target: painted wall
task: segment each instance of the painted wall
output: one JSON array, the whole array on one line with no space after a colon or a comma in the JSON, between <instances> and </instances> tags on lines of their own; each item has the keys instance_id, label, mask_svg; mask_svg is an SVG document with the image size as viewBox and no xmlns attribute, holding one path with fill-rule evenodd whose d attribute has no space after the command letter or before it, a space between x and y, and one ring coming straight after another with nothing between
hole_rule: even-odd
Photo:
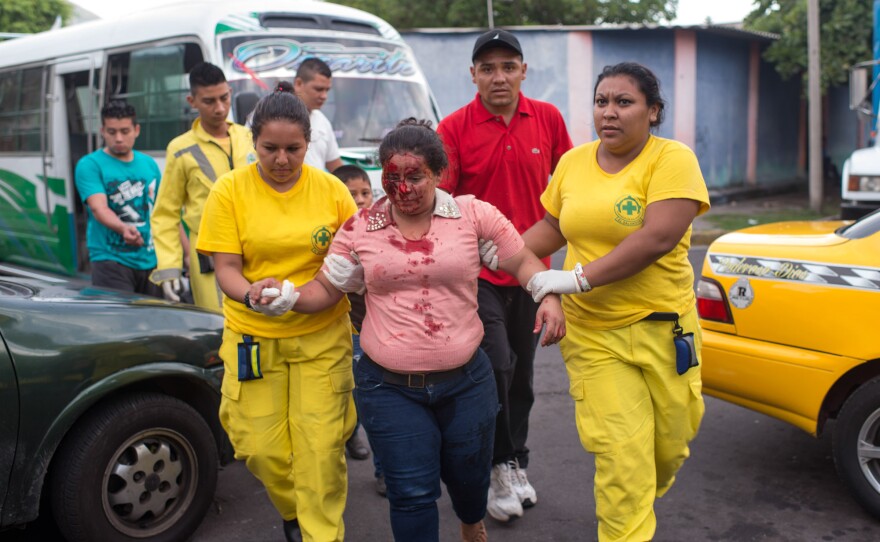
<instances>
[{"instance_id":1,"label":"painted wall","mask_svg":"<svg viewBox=\"0 0 880 542\"><path fill-rule=\"evenodd\" d=\"M800 181L806 185L800 148L800 80L782 81L773 68L759 56L768 43L763 37L741 32L725 32L702 27L672 28L598 28L592 27L522 28L513 29L520 40L528 70L522 89L527 96L553 103L563 114L575 145L595 138L591 114L592 92L596 77L604 66L627 60L640 62L651 68L661 80L661 91L667 103L666 117L657 135L681 140L694 148L709 188L718 189L752 185L763 187ZM475 97L476 89L469 72L473 42L482 31L415 31L403 33L427 75L443 115L449 114ZM829 114L825 120L829 151L838 168L856 145L857 118L846 106L846 89L832 89L828 98Z\"/></svg>"},{"instance_id":2,"label":"painted wall","mask_svg":"<svg viewBox=\"0 0 880 542\"><path fill-rule=\"evenodd\" d=\"M803 178L804 186L807 182L803 172L804 164L799 164L800 157L801 103L801 86L796 77L783 82L773 67L766 63L761 63L760 73L758 144L757 173L760 185L765 186L789 182L794 178Z\"/></svg>"},{"instance_id":3,"label":"painted wall","mask_svg":"<svg viewBox=\"0 0 880 542\"><path fill-rule=\"evenodd\" d=\"M749 94L749 66L750 42L697 33L697 82L695 110L696 130L695 152L698 156L703 174L709 188L716 188L732 185L745 184L746 179Z\"/></svg>"}]
</instances>

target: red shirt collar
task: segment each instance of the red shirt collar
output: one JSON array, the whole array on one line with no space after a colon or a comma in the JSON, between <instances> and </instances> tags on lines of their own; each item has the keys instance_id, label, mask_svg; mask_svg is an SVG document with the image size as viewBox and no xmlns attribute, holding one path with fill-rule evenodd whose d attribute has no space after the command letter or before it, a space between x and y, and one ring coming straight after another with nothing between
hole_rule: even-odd
<instances>
[{"instance_id":1,"label":"red shirt collar","mask_svg":"<svg viewBox=\"0 0 880 542\"><path fill-rule=\"evenodd\" d=\"M498 117L487 110L481 99L479 93L477 93L474 102L476 111L475 112L475 119L477 123L481 123L494 120ZM535 116L535 111L532 102L520 91L518 95L518 100L516 113L525 116Z\"/></svg>"}]
</instances>

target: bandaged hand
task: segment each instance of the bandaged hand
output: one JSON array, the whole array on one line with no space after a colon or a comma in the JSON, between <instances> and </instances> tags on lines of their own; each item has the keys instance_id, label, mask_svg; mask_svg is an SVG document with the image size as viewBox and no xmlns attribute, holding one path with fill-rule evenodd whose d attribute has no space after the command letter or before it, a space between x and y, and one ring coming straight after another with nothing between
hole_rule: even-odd
<instances>
[{"instance_id":1,"label":"bandaged hand","mask_svg":"<svg viewBox=\"0 0 880 542\"><path fill-rule=\"evenodd\" d=\"M279 316L285 314L291 310L300 296L300 292L296 291L293 284L286 279L282 285L282 289L274 288L263 288L261 294L261 302L252 304L254 310L268 316ZM261 303L265 299L272 299L267 304Z\"/></svg>"},{"instance_id":2,"label":"bandaged hand","mask_svg":"<svg viewBox=\"0 0 880 542\"><path fill-rule=\"evenodd\" d=\"M498 255L497 257L498 246L491 240L479 239L479 252L482 264L484 266L489 269L494 271L498 269Z\"/></svg>"},{"instance_id":3,"label":"bandaged hand","mask_svg":"<svg viewBox=\"0 0 880 542\"><path fill-rule=\"evenodd\" d=\"M354 261L350 261L342 255L336 254L329 254L324 260L325 268L323 271L325 276L332 285L341 292L348 293L364 294L365 290L364 270L356 253L352 251L350 254Z\"/></svg>"},{"instance_id":4,"label":"bandaged hand","mask_svg":"<svg viewBox=\"0 0 880 542\"><path fill-rule=\"evenodd\" d=\"M550 270L535 273L527 284L526 289L532 296L535 303L540 303L545 296L551 293L562 294L572 294L582 292L577 278L574 271Z\"/></svg>"},{"instance_id":5,"label":"bandaged hand","mask_svg":"<svg viewBox=\"0 0 880 542\"><path fill-rule=\"evenodd\" d=\"M174 279L164 280L161 285L163 296L167 301L180 302L180 296L183 292L183 288L180 279Z\"/></svg>"}]
</instances>

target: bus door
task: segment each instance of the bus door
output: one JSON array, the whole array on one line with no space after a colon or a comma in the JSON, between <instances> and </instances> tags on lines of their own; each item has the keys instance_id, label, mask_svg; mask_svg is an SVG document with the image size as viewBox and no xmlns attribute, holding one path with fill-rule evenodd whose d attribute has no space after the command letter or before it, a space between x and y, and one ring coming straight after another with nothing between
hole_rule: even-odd
<instances>
[{"instance_id":1,"label":"bus door","mask_svg":"<svg viewBox=\"0 0 880 542\"><path fill-rule=\"evenodd\" d=\"M49 168L54 178L63 180L68 219L64 228L59 227L59 237L69 240L66 246L72 266L71 271L83 273L90 271L86 242L87 211L75 188L74 173L77 162L86 155L102 147L99 135L101 94L100 75L102 55L95 54L63 60L55 65L55 92L53 97L52 144L54 154L49 161Z\"/></svg>"}]
</instances>

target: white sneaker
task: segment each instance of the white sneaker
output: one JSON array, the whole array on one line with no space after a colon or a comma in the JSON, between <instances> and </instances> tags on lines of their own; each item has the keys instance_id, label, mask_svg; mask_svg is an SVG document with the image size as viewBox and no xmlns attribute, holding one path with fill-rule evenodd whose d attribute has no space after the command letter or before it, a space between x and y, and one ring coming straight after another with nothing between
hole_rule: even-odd
<instances>
[{"instance_id":1,"label":"white sneaker","mask_svg":"<svg viewBox=\"0 0 880 542\"><path fill-rule=\"evenodd\" d=\"M487 511L491 517L501 522L507 522L523 515L522 503L516 492L514 484L517 479L511 462L494 465L492 469L488 497Z\"/></svg>"},{"instance_id":2,"label":"white sneaker","mask_svg":"<svg viewBox=\"0 0 880 542\"><path fill-rule=\"evenodd\" d=\"M513 469L512 475L513 487L521 503L523 508L529 508L534 506L537 502L536 492L533 486L529 483L526 472L526 469L520 468L518 462L510 462Z\"/></svg>"}]
</instances>

